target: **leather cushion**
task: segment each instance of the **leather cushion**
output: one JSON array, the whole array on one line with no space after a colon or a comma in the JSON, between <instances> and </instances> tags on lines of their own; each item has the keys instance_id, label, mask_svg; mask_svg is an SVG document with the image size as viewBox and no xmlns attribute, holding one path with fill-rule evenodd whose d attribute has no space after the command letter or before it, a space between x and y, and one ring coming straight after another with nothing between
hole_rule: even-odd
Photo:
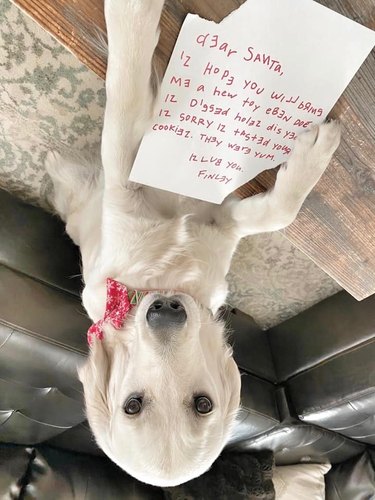
<instances>
[{"instance_id":1,"label":"leather cushion","mask_svg":"<svg viewBox=\"0 0 375 500\"><path fill-rule=\"evenodd\" d=\"M375 339L341 353L322 364L316 366L292 378L287 384L287 389L291 400L300 419L338 432L354 439L375 445L375 416L374 412L375 404Z\"/></svg>"},{"instance_id":2,"label":"leather cushion","mask_svg":"<svg viewBox=\"0 0 375 500\"><path fill-rule=\"evenodd\" d=\"M90 455L105 456L104 452L99 447L96 443L94 437L87 421L85 421L63 432L58 434L51 439L47 440L45 444L58 448L76 452L85 453Z\"/></svg>"},{"instance_id":3,"label":"leather cushion","mask_svg":"<svg viewBox=\"0 0 375 500\"><path fill-rule=\"evenodd\" d=\"M0 265L0 441L31 445L47 440L85 421L83 406L82 388L77 376L77 367L84 361L87 350L86 333L88 327L91 323L84 314L78 297L56 288L52 287Z\"/></svg>"},{"instance_id":4,"label":"leather cushion","mask_svg":"<svg viewBox=\"0 0 375 500\"><path fill-rule=\"evenodd\" d=\"M365 449L365 445L347 438L341 435L298 420L294 415L294 409L290 407L290 402L283 387L278 387L275 392L277 407L280 423L277 423L264 432L257 434L248 434L248 437L240 436L229 443L229 449L238 451L259 450L267 449L274 450L276 465L290 465L301 462L307 462L324 463L328 461L332 463L337 463L356 455ZM253 418L252 414L249 414L249 419Z\"/></svg>"},{"instance_id":5,"label":"leather cushion","mask_svg":"<svg viewBox=\"0 0 375 500\"><path fill-rule=\"evenodd\" d=\"M30 451L22 447L4 445L0 445L0 498L5 499L21 498L20 494L24 483L24 479L28 471L31 455Z\"/></svg>"},{"instance_id":6,"label":"leather cushion","mask_svg":"<svg viewBox=\"0 0 375 500\"><path fill-rule=\"evenodd\" d=\"M139 482L125 473L108 459L99 457L90 457L86 455L72 453L47 447L42 447L35 450L33 459L30 465L30 474L24 490L24 499L63 500L85 499L90 500L115 500L122 499L126 500L163 499L161 490Z\"/></svg>"},{"instance_id":7,"label":"leather cushion","mask_svg":"<svg viewBox=\"0 0 375 500\"><path fill-rule=\"evenodd\" d=\"M277 375L280 382L288 379L349 349L353 349L357 345L364 344L375 337L375 295L365 300L358 302L346 292L340 292L294 317L271 329L267 333L269 338Z\"/></svg>"},{"instance_id":8,"label":"leather cushion","mask_svg":"<svg viewBox=\"0 0 375 500\"><path fill-rule=\"evenodd\" d=\"M77 367L86 360L84 355L59 345L55 345L35 336L31 336L0 324L0 342L2 346L0 350L0 378L34 388L45 389L56 387L66 396L82 402L82 387L77 376Z\"/></svg>"},{"instance_id":9,"label":"leather cushion","mask_svg":"<svg viewBox=\"0 0 375 500\"><path fill-rule=\"evenodd\" d=\"M79 251L66 234L64 225L60 219L49 214L43 210L25 203L0 188L0 263L10 268L21 272L48 284L79 296L82 288Z\"/></svg>"},{"instance_id":10,"label":"leather cushion","mask_svg":"<svg viewBox=\"0 0 375 500\"><path fill-rule=\"evenodd\" d=\"M233 444L230 449L241 451L263 450L268 449L274 451L276 465L291 465L301 462L324 463L328 461L331 463L338 463L364 451L365 447L362 443L356 442L341 435L315 426L296 421L291 420L272 429L256 437Z\"/></svg>"},{"instance_id":11,"label":"leather cushion","mask_svg":"<svg viewBox=\"0 0 375 500\"><path fill-rule=\"evenodd\" d=\"M87 350L86 333L91 323L82 306L79 298L61 290L55 289L8 268L0 265L0 323L16 330L23 331L28 335L42 339L49 344L58 345L85 354ZM25 358L22 364L33 361Z\"/></svg>"},{"instance_id":12,"label":"leather cushion","mask_svg":"<svg viewBox=\"0 0 375 500\"><path fill-rule=\"evenodd\" d=\"M364 499L369 500L375 498L375 452L372 450L367 450L366 452L342 463L334 466L329 473L325 476L326 492L326 500L355 500Z\"/></svg>"},{"instance_id":13,"label":"leather cushion","mask_svg":"<svg viewBox=\"0 0 375 500\"><path fill-rule=\"evenodd\" d=\"M272 384L248 374L243 373L241 379L242 383L241 394L241 409L238 416L236 424L233 430L232 436L230 443L238 442L245 439L249 439L272 429L280 423L277 401L276 387Z\"/></svg>"},{"instance_id":14,"label":"leather cushion","mask_svg":"<svg viewBox=\"0 0 375 500\"><path fill-rule=\"evenodd\" d=\"M241 370L272 382L276 383L276 375L269 342L268 335L263 331L259 327L252 318L239 310L234 308L228 308L225 312L225 317L227 329L231 335L230 336L233 346L234 357Z\"/></svg>"}]
</instances>

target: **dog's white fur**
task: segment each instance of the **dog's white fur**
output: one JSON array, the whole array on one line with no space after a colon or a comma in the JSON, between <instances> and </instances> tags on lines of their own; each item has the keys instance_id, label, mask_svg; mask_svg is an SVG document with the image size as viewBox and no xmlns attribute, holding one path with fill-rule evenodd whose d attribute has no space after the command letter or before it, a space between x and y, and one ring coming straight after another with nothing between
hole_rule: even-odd
<instances>
[{"instance_id":1,"label":"dog's white fur","mask_svg":"<svg viewBox=\"0 0 375 500\"><path fill-rule=\"evenodd\" d=\"M166 296L179 293L188 316L183 329L163 343L149 331L145 317L148 308L156 295L150 292L133 311L119 332L106 325L104 341L94 341L87 362L79 374L84 387L87 415L97 441L107 455L122 468L143 482L164 486L176 485L200 475L210 467L229 438L240 400L240 375L226 342L223 324L214 317L227 296L226 275L237 244L242 236L284 228L294 220L304 200L322 175L339 143L340 132L337 123L323 124L300 136L286 167L281 167L273 190L244 200L231 196L220 206L194 200L130 183L128 177L139 144L152 114L153 98L150 82L152 56L158 40L158 24L164 0L105 0L105 9L109 48L108 68L106 81L107 99L102 140L102 169L97 170L63 160L58 154L49 153L46 164L55 187L54 206L66 224L67 232L81 248L84 280L83 304L94 323L103 317L106 293L106 278L111 277L135 289L163 290ZM123 412L123 404L131 393L144 393L145 407L138 416L130 417ZM211 415L197 415L191 405L195 394L209 394L214 406Z\"/></svg>"}]
</instances>

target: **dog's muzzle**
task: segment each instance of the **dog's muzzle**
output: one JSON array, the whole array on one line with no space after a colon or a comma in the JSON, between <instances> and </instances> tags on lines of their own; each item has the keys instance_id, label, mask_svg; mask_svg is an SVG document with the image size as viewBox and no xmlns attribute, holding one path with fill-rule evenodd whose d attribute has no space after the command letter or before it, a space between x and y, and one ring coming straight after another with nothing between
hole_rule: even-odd
<instances>
[{"instance_id":1,"label":"dog's muzzle","mask_svg":"<svg viewBox=\"0 0 375 500\"><path fill-rule=\"evenodd\" d=\"M180 301L175 297L165 298L167 297L160 297L153 302L149 308L146 315L147 323L152 330L159 331L170 329L179 329L183 327L187 319L187 315L184 307Z\"/></svg>"}]
</instances>

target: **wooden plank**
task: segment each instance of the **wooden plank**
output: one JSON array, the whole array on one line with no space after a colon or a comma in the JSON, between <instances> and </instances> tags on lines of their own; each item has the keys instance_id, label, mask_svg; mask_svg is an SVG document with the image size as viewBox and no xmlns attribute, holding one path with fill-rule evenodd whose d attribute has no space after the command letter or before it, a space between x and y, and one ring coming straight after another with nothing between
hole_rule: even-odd
<instances>
[{"instance_id":1,"label":"wooden plank","mask_svg":"<svg viewBox=\"0 0 375 500\"><path fill-rule=\"evenodd\" d=\"M343 128L343 140L332 163L306 202L296 222L284 231L285 236L356 298L360 300L375 292L375 150L374 142L375 128L375 53L373 52L368 58L332 111L330 117L340 118ZM105 33L103 10L103 0L12 0L67 47L85 64L98 74L101 78L105 78L106 56L98 48L96 32ZM241 4L245 0L167 0L161 22L161 36L155 57L157 65L163 72L167 64L180 28L186 13L191 12L218 22ZM373 0L320 0L322 4L370 28L375 29L375 6ZM264 190L273 184L276 171L266 171L237 191L242 198Z\"/></svg>"},{"instance_id":2,"label":"wooden plank","mask_svg":"<svg viewBox=\"0 0 375 500\"><path fill-rule=\"evenodd\" d=\"M98 76L104 79L106 71L106 54L98 52L98 33L105 33L105 26L102 0L12 0L18 6L78 57L80 61L94 71Z\"/></svg>"},{"instance_id":3,"label":"wooden plank","mask_svg":"<svg viewBox=\"0 0 375 500\"><path fill-rule=\"evenodd\" d=\"M333 161L316 188L310 196L295 223L284 232L290 240L359 301L375 293L375 96L375 54L373 50L332 111L330 116L340 119L343 130L342 141ZM325 5L373 29L375 28L375 6L373 0L324 0Z\"/></svg>"}]
</instances>

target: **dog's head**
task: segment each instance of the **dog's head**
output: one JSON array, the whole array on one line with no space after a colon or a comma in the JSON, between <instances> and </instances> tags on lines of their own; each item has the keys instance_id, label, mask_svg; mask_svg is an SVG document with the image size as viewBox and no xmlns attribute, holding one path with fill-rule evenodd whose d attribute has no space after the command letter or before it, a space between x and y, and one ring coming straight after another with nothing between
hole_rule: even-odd
<instances>
[{"instance_id":1,"label":"dog's head","mask_svg":"<svg viewBox=\"0 0 375 500\"><path fill-rule=\"evenodd\" d=\"M127 472L141 481L160 486L171 486L180 484L200 475L210 467L221 451L229 436L239 406L240 394L240 374L225 339L223 323L214 319L209 311L198 304L188 295L159 294L149 293L127 318L122 330L115 330L106 325L103 341L95 340L91 348L88 361L80 370L79 375L84 387L87 416L98 444L111 459Z\"/></svg>"}]
</instances>

